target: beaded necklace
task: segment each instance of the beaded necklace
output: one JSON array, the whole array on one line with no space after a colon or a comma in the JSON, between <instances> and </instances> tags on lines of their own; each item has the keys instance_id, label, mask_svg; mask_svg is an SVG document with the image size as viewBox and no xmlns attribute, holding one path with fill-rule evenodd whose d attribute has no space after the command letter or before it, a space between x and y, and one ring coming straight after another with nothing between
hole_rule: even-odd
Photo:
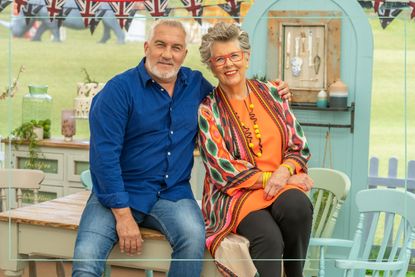
<instances>
[{"instance_id":1,"label":"beaded necklace","mask_svg":"<svg viewBox=\"0 0 415 277\"><path fill-rule=\"evenodd\" d=\"M249 105L247 104L245 99L243 100L246 110L248 111L249 117L252 123L254 131L254 134L252 134L249 127L247 127L245 123L240 119L239 115L235 112L235 114L242 127L244 135L247 139L249 148L254 155L258 157L262 157L262 148L261 133L259 127L257 123L258 120L254 112L254 104L252 103L251 96L249 89L248 88L248 93ZM254 135L257 138L258 142L258 150L260 151L255 152L254 147L253 139Z\"/></svg>"}]
</instances>

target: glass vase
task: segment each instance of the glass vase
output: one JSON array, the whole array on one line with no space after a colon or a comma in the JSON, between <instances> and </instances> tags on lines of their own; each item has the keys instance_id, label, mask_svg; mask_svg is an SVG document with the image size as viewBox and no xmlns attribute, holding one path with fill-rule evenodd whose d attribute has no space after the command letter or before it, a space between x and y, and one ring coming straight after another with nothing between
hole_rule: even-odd
<instances>
[{"instance_id":1,"label":"glass vase","mask_svg":"<svg viewBox=\"0 0 415 277\"><path fill-rule=\"evenodd\" d=\"M63 109L61 115L61 133L64 137L65 142L66 141L72 141L73 137L76 133L76 124L75 113L74 109Z\"/></svg>"},{"instance_id":2,"label":"glass vase","mask_svg":"<svg viewBox=\"0 0 415 277\"><path fill-rule=\"evenodd\" d=\"M48 89L48 85L29 85L29 93L23 96L22 105L22 123L29 122L33 120L39 121L43 121L48 120L50 121L52 113L52 97L47 94Z\"/></svg>"}]
</instances>

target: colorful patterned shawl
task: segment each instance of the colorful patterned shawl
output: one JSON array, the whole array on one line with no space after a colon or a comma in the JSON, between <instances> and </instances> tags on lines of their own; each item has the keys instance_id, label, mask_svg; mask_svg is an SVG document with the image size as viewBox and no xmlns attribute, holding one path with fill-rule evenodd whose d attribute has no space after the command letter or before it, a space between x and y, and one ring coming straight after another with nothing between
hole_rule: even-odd
<instances>
[{"instance_id":1,"label":"colorful patterned shawl","mask_svg":"<svg viewBox=\"0 0 415 277\"><path fill-rule=\"evenodd\" d=\"M199 107L199 137L200 153L206 169L202 207L206 228L206 244L213 257L218 246L225 236L229 234L234 227L238 215L243 203L252 191L245 188L233 189L259 171L256 165L254 157L249 149L247 140L227 98L219 87L207 96ZM271 117L280 130L282 137L282 146L283 160L291 159L300 165L303 171L307 172L306 164L310 156L306 139L298 122L290 109L287 101L283 101L278 94L276 88L270 83L265 83L255 80L248 80L247 84L251 90L260 101L263 107Z\"/></svg>"}]
</instances>

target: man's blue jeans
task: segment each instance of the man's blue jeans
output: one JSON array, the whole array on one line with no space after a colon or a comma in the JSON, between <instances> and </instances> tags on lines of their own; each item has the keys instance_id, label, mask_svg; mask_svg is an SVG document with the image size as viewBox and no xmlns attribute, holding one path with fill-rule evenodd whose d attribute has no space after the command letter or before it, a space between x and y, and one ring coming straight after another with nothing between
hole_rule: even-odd
<instances>
[{"instance_id":1,"label":"man's blue jeans","mask_svg":"<svg viewBox=\"0 0 415 277\"><path fill-rule=\"evenodd\" d=\"M205 242L205 235L204 224L200 208L195 200L185 199L175 202L159 199L148 215L133 210L133 215L140 227L144 227L158 230L164 234L168 240L173 250L171 262L168 277L195 277L200 276L202 268ZM105 262L114 245L118 240L115 226L116 222L111 210L101 205L95 195L91 194L81 218L74 253L73 271L72 276L77 277L101 276L105 266Z\"/></svg>"}]
</instances>

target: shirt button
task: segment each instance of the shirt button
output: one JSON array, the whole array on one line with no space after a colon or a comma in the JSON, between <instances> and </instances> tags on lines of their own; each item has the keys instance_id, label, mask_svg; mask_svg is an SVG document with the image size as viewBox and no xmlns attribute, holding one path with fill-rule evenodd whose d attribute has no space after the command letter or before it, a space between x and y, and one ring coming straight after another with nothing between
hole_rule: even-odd
<instances>
[{"instance_id":1,"label":"shirt button","mask_svg":"<svg viewBox=\"0 0 415 277\"><path fill-rule=\"evenodd\" d=\"M172 110L171 106L169 110L172 111Z\"/></svg>"},{"instance_id":2,"label":"shirt button","mask_svg":"<svg viewBox=\"0 0 415 277\"><path fill-rule=\"evenodd\" d=\"M155 83L154 79L153 81L152 79L152 83Z\"/></svg>"},{"instance_id":3,"label":"shirt button","mask_svg":"<svg viewBox=\"0 0 415 277\"><path fill-rule=\"evenodd\" d=\"M170 175L165 175L166 180L169 176Z\"/></svg>"},{"instance_id":4,"label":"shirt button","mask_svg":"<svg viewBox=\"0 0 415 277\"><path fill-rule=\"evenodd\" d=\"M159 192L158 190L157 195L160 196L160 191Z\"/></svg>"},{"instance_id":5,"label":"shirt button","mask_svg":"<svg viewBox=\"0 0 415 277\"><path fill-rule=\"evenodd\" d=\"M161 87L161 91L164 91L163 87L162 89Z\"/></svg>"},{"instance_id":6,"label":"shirt button","mask_svg":"<svg viewBox=\"0 0 415 277\"><path fill-rule=\"evenodd\" d=\"M173 134L175 132L171 131L170 130L170 134Z\"/></svg>"},{"instance_id":7,"label":"shirt button","mask_svg":"<svg viewBox=\"0 0 415 277\"><path fill-rule=\"evenodd\" d=\"M171 154L171 152L167 152L167 155L170 156Z\"/></svg>"}]
</instances>

